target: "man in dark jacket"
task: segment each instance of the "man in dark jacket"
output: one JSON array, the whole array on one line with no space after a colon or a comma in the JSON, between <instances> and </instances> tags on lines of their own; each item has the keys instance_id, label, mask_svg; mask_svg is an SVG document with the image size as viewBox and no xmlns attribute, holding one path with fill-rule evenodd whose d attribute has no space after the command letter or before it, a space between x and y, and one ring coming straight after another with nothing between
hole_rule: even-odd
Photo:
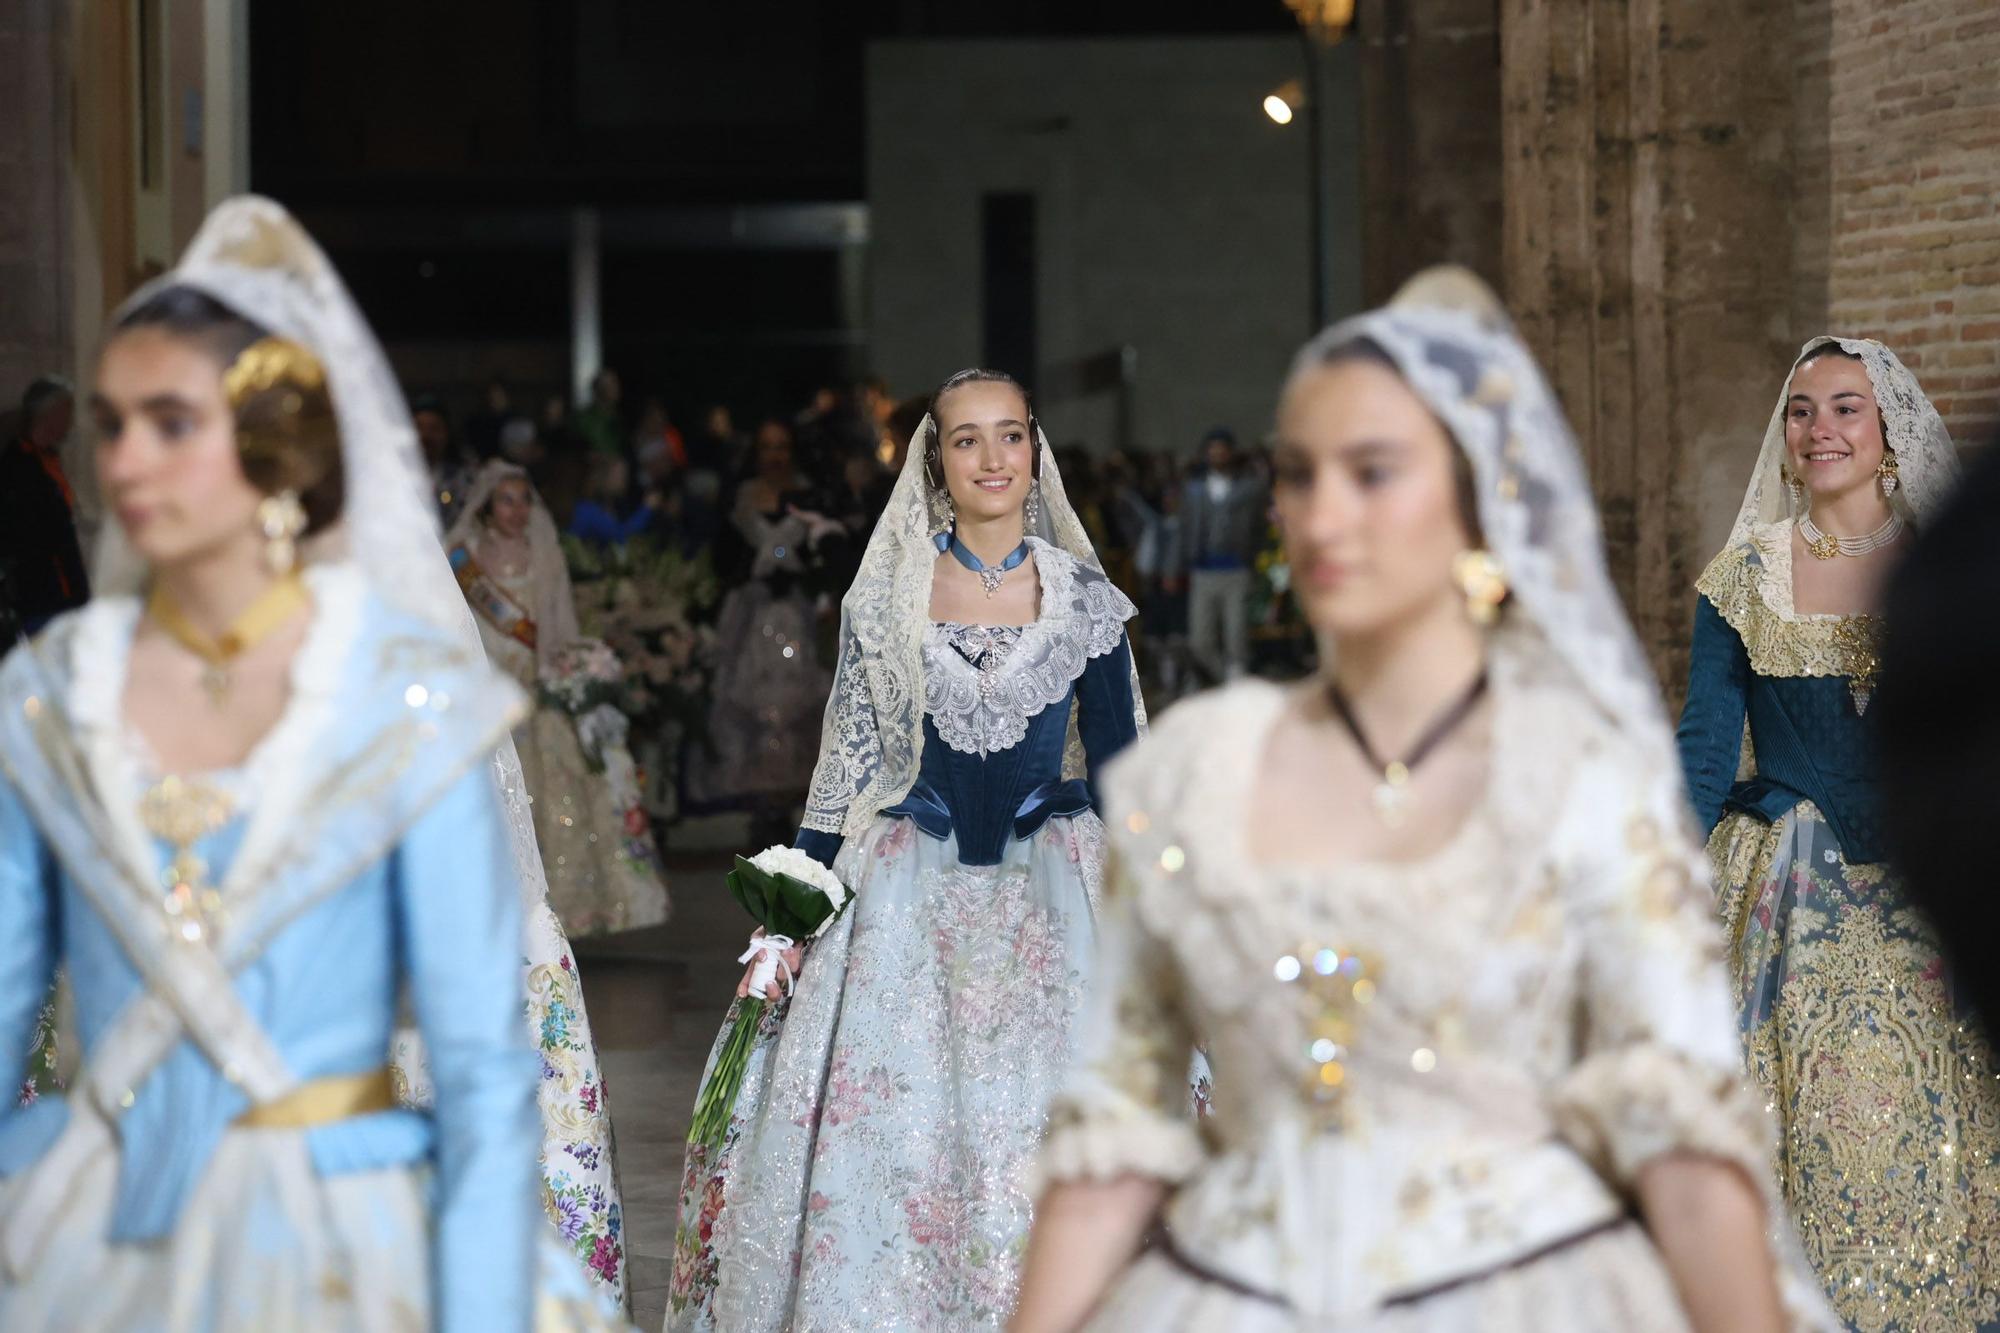
<instances>
[{"instance_id":1,"label":"man in dark jacket","mask_svg":"<svg viewBox=\"0 0 2000 1333\"><path fill-rule=\"evenodd\" d=\"M70 431L74 414L73 392L67 382L53 375L36 379L25 392L16 421L0 446L0 607L0 648L11 642L14 632L34 634L58 613L84 603L90 594L76 529L74 496L59 459L60 446Z\"/></svg>"},{"instance_id":2,"label":"man in dark jacket","mask_svg":"<svg viewBox=\"0 0 2000 1333\"><path fill-rule=\"evenodd\" d=\"M1189 645L1198 665L1217 682L1240 674L1249 666L1248 607L1256 559L1267 537L1269 494L1263 482L1241 465L1233 433L1219 426L1208 433L1202 446L1205 467L1188 484L1181 518L1183 534L1181 552L1188 578Z\"/></svg>"}]
</instances>

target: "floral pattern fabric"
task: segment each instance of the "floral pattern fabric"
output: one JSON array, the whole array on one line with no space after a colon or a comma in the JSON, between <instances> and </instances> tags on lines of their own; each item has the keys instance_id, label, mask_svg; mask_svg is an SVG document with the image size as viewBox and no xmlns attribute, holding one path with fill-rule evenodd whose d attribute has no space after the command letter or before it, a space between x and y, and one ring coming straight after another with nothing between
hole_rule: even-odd
<instances>
[{"instance_id":1,"label":"floral pattern fabric","mask_svg":"<svg viewBox=\"0 0 2000 1333\"><path fill-rule=\"evenodd\" d=\"M1103 826L1089 814L1050 820L1032 839L1013 841L999 866L962 866L953 840L933 841L904 818L882 818L845 848L835 870L856 892L855 905L811 948L794 997L768 1011L725 1141L717 1154L691 1151L684 1178L667 1328L675 1330L997 1329L1011 1310L1032 1212L1025 1169L1042 1136L1045 1108L1067 1064L1094 943L1090 899L1102 854Z\"/></svg>"},{"instance_id":2,"label":"floral pattern fabric","mask_svg":"<svg viewBox=\"0 0 2000 1333\"><path fill-rule=\"evenodd\" d=\"M1725 817L1711 839L1750 1072L1781 1116L1778 1177L1807 1252L1839 1314L1859 1333L1939 1329L2000 1330L2000 1089L1990 1045L1950 986L1936 938L1888 867L1848 863L1819 810L1803 801L1775 824L1745 813Z\"/></svg>"}]
</instances>

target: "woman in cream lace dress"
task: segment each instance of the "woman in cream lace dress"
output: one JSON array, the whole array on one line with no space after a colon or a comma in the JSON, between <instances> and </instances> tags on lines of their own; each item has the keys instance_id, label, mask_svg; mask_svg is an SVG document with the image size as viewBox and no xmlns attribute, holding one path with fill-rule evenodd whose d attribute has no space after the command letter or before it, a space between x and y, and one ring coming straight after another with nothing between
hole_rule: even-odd
<instances>
[{"instance_id":1,"label":"woman in cream lace dress","mask_svg":"<svg viewBox=\"0 0 2000 1333\"><path fill-rule=\"evenodd\" d=\"M1323 674L1292 689L1247 681L1181 704L1106 779L1110 851L1098 986L1078 1065L1053 1111L1017 1329L1445 1331L1492 1333L1716 1333L1828 1326L1808 1276L1773 1257L1764 1110L1742 1085L1719 946L1656 692L1604 571L1591 495L1554 398L1492 298L1470 275L1448 270L1418 279L1393 305L1338 326L1303 349L1280 405L1277 499L1295 584L1326 650ZM1204 1035L1219 1094L1203 1133L1178 1117L1180 1051ZM1162 1204L1166 1239L1132 1262Z\"/></svg>"},{"instance_id":2,"label":"woman in cream lace dress","mask_svg":"<svg viewBox=\"0 0 2000 1333\"><path fill-rule=\"evenodd\" d=\"M552 906L570 937L650 926L667 919L668 900L630 752L624 740L624 717L608 706L580 718L540 701L514 736L533 810ZM574 597L557 529L524 470L508 462L492 462L476 477L461 518L446 539L452 566L476 616L488 659L522 685L532 697L579 636ZM600 765L588 763L579 723L603 724L590 739Z\"/></svg>"}]
</instances>

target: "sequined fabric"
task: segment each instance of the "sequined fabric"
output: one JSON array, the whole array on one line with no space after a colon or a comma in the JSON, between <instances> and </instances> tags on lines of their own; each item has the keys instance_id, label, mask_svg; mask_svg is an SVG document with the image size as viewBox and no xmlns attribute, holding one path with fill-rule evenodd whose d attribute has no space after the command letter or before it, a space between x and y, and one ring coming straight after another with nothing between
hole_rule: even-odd
<instances>
[{"instance_id":1,"label":"sequined fabric","mask_svg":"<svg viewBox=\"0 0 2000 1333\"><path fill-rule=\"evenodd\" d=\"M1744 641L1752 670L1765 677L1845 677L1862 683L1864 692L1876 673L1879 620L1871 616L1801 615L1792 610L1791 524L1781 523L1758 528L1744 541L1717 554L1696 585Z\"/></svg>"},{"instance_id":2,"label":"sequined fabric","mask_svg":"<svg viewBox=\"0 0 2000 1333\"><path fill-rule=\"evenodd\" d=\"M1816 807L1804 801L1773 824L1746 813L1724 818L1711 840L1750 1070L1783 1121L1777 1173L1806 1249L1840 1315L1858 1332L2000 1329L2000 1092L1991 1048L1949 986L1937 942L1888 867L1849 863Z\"/></svg>"},{"instance_id":3,"label":"sequined fabric","mask_svg":"<svg viewBox=\"0 0 2000 1333\"><path fill-rule=\"evenodd\" d=\"M629 783L630 755L622 745L607 748L618 762L595 771L586 760L574 717L556 708L540 704L513 732L524 782L532 800L533 823L548 887L547 899L568 938L649 926L667 919L669 903L656 851L642 811L635 814L637 783ZM537 653L481 617L478 624L489 662L515 678L533 697L538 679ZM495 582L526 592L525 575L512 579L494 574ZM616 791L613 775L628 777L629 791Z\"/></svg>"},{"instance_id":4,"label":"sequined fabric","mask_svg":"<svg viewBox=\"0 0 2000 1333\"><path fill-rule=\"evenodd\" d=\"M1744 1085L1721 949L1677 793L1648 762L1501 631L1494 647L1491 793L1434 855L1413 862L1259 866L1248 830L1267 739L1284 714L1281 689L1252 681L1175 705L1148 739L1114 762L1105 787L1111 845L1094 996L1080 1031L1080 1058L1055 1105L1040 1173L1064 1182L1149 1176L1170 1188L1164 1218L1178 1252L1223 1283L1164 1277L1156 1261L1126 1271L1093 1329L1353 1328L1499 1332L1680 1327L1678 1309L1652 1298L1628 1321L1622 1299L1664 1290L1660 1258L1642 1243L1567 1243L1625 1215L1644 1164L1677 1150L1724 1158L1767 1178L1767 1118ZM1223 1096L1199 1133L1177 1115L1180 1051L1199 1033ZM1792 1329L1831 1327L1802 1261L1784 1271Z\"/></svg>"},{"instance_id":5,"label":"sequined fabric","mask_svg":"<svg viewBox=\"0 0 2000 1333\"><path fill-rule=\"evenodd\" d=\"M883 818L844 850L835 870L855 889L855 905L811 951L789 1011L765 1024L719 1161L692 1158L684 1181L668 1329L842 1330L999 1328L1011 1307L1032 1209L1022 1169L1041 1138L1044 1109L1067 1063L1094 937L1086 886L1102 865L1102 825L1088 815L1050 820L1031 840L1013 842L998 866L962 866L952 840L931 840L906 819Z\"/></svg>"},{"instance_id":6,"label":"sequined fabric","mask_svg":"<svg viewBox=\"0 0 2000 1333\"><path fill-rule=\"evenodd\" d=\"M696 805L763 799L794 803L810 782L817 751L819 722L832 678L819 659L817 626L811 600L796 588L781 595L766 583L751 582L728 593L717 622L718 666L705 737L691 745L687 761L687 794Z\"/></svg>"}]
</instances>

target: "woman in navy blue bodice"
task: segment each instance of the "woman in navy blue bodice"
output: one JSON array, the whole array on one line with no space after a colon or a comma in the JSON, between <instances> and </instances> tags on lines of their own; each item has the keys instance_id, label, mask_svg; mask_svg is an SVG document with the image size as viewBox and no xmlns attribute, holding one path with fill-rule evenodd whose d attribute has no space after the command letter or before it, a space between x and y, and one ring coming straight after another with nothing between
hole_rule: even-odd
<instances>
[{"instance_id":1,"label":"woman in navy blue bodice","mask_svg":"<svg viewBox=\"0 0 2000 1333\"><path fill-rule=\"evenodd\" d=\"M1020 1170L1038 1145L1091 969L1104 844L1094 776L1143 726L1125 623L1135 608L1099 569L1019 386L993 372L963 372L940 390L843 604L841 652L799 846L831 868L854 893L853 904L793 967L797 992L770 1009L721 1148L689 1147L668 1328L774 1330L802 1326L999 1328L1011 1308L1032 1204Z\"/></svg>"},{"instance_id":2,"label":"woman in navy blue bodice","mask_svg":"<svg viewBox=\"0 0 2000 1333\"><path fill-rule=\"evenodd\" d=\"M1989 1205L2000 1184L2000 1099L1990 1047L1951 988L1934 933L1913 906L1884 846L1868 706L1874 682L1881 589L1907 543L1906 524L1921 523L1948 491L1956 469L1948 436L1910 371L1879 342L1819 337L1808 343L1789 374L1734 533L1700 578L1688 695L1678 734L1683 770L1714 868L1748 1067L1780 1119L1779 1177L1802 1241L1837 1311L1855 1330L2000 1329L2000 1218Z\"/></svg>"}]
</instances>

